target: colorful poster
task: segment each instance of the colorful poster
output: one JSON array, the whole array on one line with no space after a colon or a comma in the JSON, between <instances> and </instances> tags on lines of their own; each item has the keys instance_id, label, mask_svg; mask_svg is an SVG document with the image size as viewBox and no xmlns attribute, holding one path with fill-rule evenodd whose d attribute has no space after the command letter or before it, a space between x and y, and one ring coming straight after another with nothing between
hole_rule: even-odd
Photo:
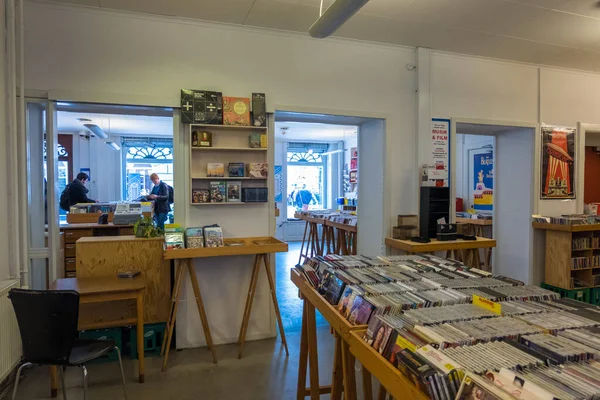
<instances>
[{"instance_id":1,"label":"colorful poster","mask_svg":"<svg viewBox=\"0 0 600 400\"><path fill-rule=\"evenodd\" d=\"M555 126L550 126L544 125L541 130L542 134L541 181L542 186L541 191L541 200L560 199L576 199L574 178L575 164L575 129Z\"/></svg>"},{"instance_id":2,"label":"colorful poster","mask_svg":"<svg viewBox=\"0 0 600 400\"><path fill-rule=\"evenodd\" d=\"M477 210L493 210L493 193L494 165L493 152L485 153L474 154L474 161L473 165L474 177L473 199L474 209Z\"/></svg>"},{"instance_id":3,"label":"colorful poster","mask_svg":"<svg viewBox=\"0 0 600 400\"><path fill-rule=\"evenodd\" d=\"M282 201L282 166L280 165L275 165L274 168L274 172L275 194L275 202L277 203L281 203Z\"/></svg>"},{"instance_id":4,"label":"colorful poster","mask_svg":"<svg viewBox=\"0 0 600 400\"><path fill-rule=\"evenodd\" d=\"M450 120L444 119L432 119L431 126L431 155L429 159L425 161L423 175L423 181L422 185L429 186L438 186L449 187L449 151L450 129Z\"/></svg>"}]
</instances>

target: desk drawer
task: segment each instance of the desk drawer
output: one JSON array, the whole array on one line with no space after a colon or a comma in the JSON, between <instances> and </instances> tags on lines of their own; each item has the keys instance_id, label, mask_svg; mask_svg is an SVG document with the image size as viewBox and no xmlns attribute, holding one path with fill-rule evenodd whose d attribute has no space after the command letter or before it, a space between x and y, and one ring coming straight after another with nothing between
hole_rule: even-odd
<instances>
[{"instance_id":1,"label":"desk drawer","mask_svg":"<svg viewBox=\"0 0 600 400\"><path fill-rule=\"evenodd\" d=\"M92 229L67 229L69 230L65 230L65 243L74 243L80 238L85 237L89 237L93 236L93 234Z\"/></svg>"},{"instance_id":2,"label":"desk drawer","mask_svg":"<svg viewBox=\"0 0 600 400\"><path fill-rule=\"evenodd\" d=\"M76 270L76 258L65 258L65 271L70 272L75 272Z\"/></svg>"},{"instance_id":3,"label":"desk drawer","mask_svg":"<svg viewBox=\"0 0 600 400\"><path fill-rule=\"evenodd\" d=\"M120 236L133 236L134 234L134 232L133 227L127 227L125 228L120 228Z\"/></svg>"},{"instance_id":4,"label":"desk drawer","mask_svg":"<svg viewBox=\"0 0 600 400\"><path fill-rule=\"evenodd\" d=\"M67 258L75 258L76 256L76 244L74 243L66 243L64 249L64 257Z\"/></svg>"}]
</instances>

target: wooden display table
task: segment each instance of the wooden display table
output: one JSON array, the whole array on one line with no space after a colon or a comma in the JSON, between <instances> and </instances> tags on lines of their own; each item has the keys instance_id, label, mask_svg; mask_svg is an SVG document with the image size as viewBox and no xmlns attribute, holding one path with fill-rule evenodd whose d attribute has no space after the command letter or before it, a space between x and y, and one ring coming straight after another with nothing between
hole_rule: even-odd
<instances>
[{"instance_id":1,"label":"wooden display table","mask_svg":"<svg viewBox=\"0 0 600 400\"><path fill-rule=\"evenodd\" d=\"M318 255L334 254L341 255L357 255L357 226L339 223L322 218L315 218L305 214L300 217L306 222L298 264L302 264L303 261ZM320 227L321 233L318 232Z\"/></svg>"},{"instance_id":2,"label":"wooden display table","mask_svg":"<svg viewBox=\"0 0 600 400\"><path fill-rule=\"evenodd\" d=\"M329 240L333 241L333 253L340 255L357 255L357 234L358 230L357 226L349 225L327 220L326 219L325 224L328 228L327 231L329 235L327 240L329 249Z\"/></svg>"},{"instance_id":3,"label":"wooden display table","mask_svg":"<svg viewBox=\"0 0 600 400\"><path fill-rule=\"evenodd\" d=\"M69 224L95 223L96 224L102 213L98 212L96 213L67 213L66 217L68 225ZM105 214L109 215L108 216L108 222L111 223L113 222L114 215L113 211ZM142 212L143 217L152 217L154 213L150 212Z\"/></svg>"},{"instance_id":4,"label":"wooden display table","mask_svg":"<svg viewBox=\"0 0 600 400\"><path fill-rule=\"evenodd\" d=\"M217 358L199 285L192 260L198 258L247 255L255 255L251 279L238 341L240 348L238 358L242 357L246 334L261 265L264 264L281 337L286 353L289 354L285 334L276 296L276 289L270 267L269 254L288 251L288 244L271 237L252 237L245 238L225 239L225 247L167 250L163 253L165 260L175 260L175 281L167 326L167 336L162 345L161 353L164 357L162 371L166 370L171 341L175 324L183 279L187 269L194 292L202 325L208 348L212 352L213 362L217 364Z\"/></svg>"},{"instance_id":5,"label":"wooden display table","mask_svg":"<svg viewBox=\"0 0 600 400\"><path fill-rule=\"evenodd\" d=\"M455 222L466 225L471 229L474 236L481 237L486 237L485 232L485 227L493 227L493 220L489 219L481 219L461 218L457 217ZM489 267L491 260L491 248L484 248L485 263ZM490 237L493 237L493 233Z\"/></svg>"},{"instance_id":6,"label":"wooden display table","mask_svg":"<svg viewBox=\"0 0 600 400\"><path fill-rule=\"evenodd\" d=\"M586 285L581 289L598 287L597 277L600 273L600 266L590 262L588 266L573 269L572 258L591 258L600 255L600 243L592 243L600 241L600 224L580 225L564 225L533 222L533 228L545 231L545 274L544 283L568 290L575 289L575 279L580 283L577 288L582 284ZM584 241L588 243L584 246L575 246L575 241Z\"/></svg>"},{"instance_id":7,"label":"wooden display table","mask_svg":"<svg viewBox=\"0 0 600 400\"><path fill-rule=\"evenodd\" d=\"M146 323L165 323L168 318L171 288L171 278L169 268L169 262L163 259L163 237L145 239L132 236L108 236L104 237L87 237L81 238L76 242L77 265L77 278L115 278L119 272L130 271L141 271L145 278L147 289L144 293L144 315ZM135 317L135 302L120 302L119 307L107 307L106 304L86 305L79 308L82 321L97 322L113 319L117 316Z\"/></svg>"},{"instance_id":8,"label":"wooden display table","mask_svg":"<svg viewBox=\"0 0 600 400\"><path fill-rule=\"evenodd\" d=\"M302 219L306 222L298 264L302 264L303 261L318 255L323 255L325 235L325 230L323 229L320 237L319 232L319 225L324 226L325 220L322 218L314 218L307 215L302 215Z\"/></svg>"},{"instance_id":9,"label":"wooden display table","mask_svg":"<svg viewBox=\"0 0 600 400\"><path fill-rule=\"evenodd\" d=\"M143 296L146 286L146 280L143 275L132 279L120 279L115 276L91 278L76 278L58 279L50 286L50 290L74 290L80 294L80 305L89 304L94 304L127 300L136 300L136 316L132 318L119 318L112 321L104 321L100 323L85 323L80 320L78 324L78 330L94 329L123 326L135 324L137 329L137 343L139 378L140 383L144 383L144 301ZM57 388L56 367L51 366L51 391L52 397L56 397Z\"/></svg>"},{"instance_id":10,"label":"wooden display table","mask_svg":"<svg viewBox=\"0 0 600 400\"><path fill-rule=\"evenodd\" d=\"M385 243L388 247L406 252L410 254L421 253L432 253L438 251L454 252L454 257L457 258L457 251L463 251L462 261L468 266L474 268L480 268L479 254L478 249L483 248L483 249L496 247L496 240L486 238L478 237L473 241L460 240L448 241L440 241L433 239L428 243L419 243L406 240L393 239L389 237L385 239ZM484 269L488 269L489 265L486 261Z\"/></svg>"}]
</instances>

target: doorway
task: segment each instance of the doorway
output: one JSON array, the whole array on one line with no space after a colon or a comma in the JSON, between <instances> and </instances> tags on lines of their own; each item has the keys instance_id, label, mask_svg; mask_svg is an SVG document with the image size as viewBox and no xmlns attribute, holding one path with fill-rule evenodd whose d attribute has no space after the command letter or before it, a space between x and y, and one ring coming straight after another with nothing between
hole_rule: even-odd
<instances>
[{"instance_id":1,"label":"doorway","mask_svg":"<svg viewBox=\"0 0 600 400\"><path fill-rule=\"evenodd\" d=\"M453 197L462 199L464 210L471 214L492 217L492 226L488 232L497 240L497 246L492 251L492 270L494 274L508 276L529 283L533 274L533 258L531 216L534 212L535 188L535 155L536 125L462 122L453 121L456 125L454 132L452 183L451 189ZM454 209L460 200L453 204Z\"/></svg>"}]
</instances>

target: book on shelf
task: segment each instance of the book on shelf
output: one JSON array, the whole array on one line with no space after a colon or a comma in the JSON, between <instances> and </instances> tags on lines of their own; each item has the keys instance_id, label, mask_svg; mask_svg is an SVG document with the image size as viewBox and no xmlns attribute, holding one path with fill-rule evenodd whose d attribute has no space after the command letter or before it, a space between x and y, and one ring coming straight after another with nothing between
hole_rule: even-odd
<instances>
[{"instance_id":1,"label":"book on shelf","mask_svg":"<svg viewBox=\"0 0 600 400\"><path fill-rule=\"evenodd\" d=\"M248 166L248 175L249 177L258 178L267 178L268 176L268 163L249 163Z\"/></svg>"},{"instance_id":2,"label":"book on shelf","mask_svg":"<svg viewBox=\"0 0 600 400\"><path fill-rule=\"evenodd\" d=\"M222 92L214 92L202 90L181 89L181 108L182 122L191 124L195 123L202 124L211 124L220 125L223 123Z\"/></svg>"},{"instance_id":3,"label":"book on shelf","mask_svg":"<svg viewBox=\"0 0 600 400\"><path fill-rule=\"evenodd\" d=\"M204 247L204 239L203 228L199 227L194 228L187 228L185 233L186 243L187 248L200 248Z\"/></svg>"},{"instance_id":4,"label":"book on shelf","mask_svg":"<svg viewBox=\"0 0 600 400\"><path fill-rule=\"evenodd\" d=\"M212 147L212 133L210 132L205 131L201 130L193 130L192 133L192 147Z\"/></svg>"},{"instance_id":5,"label":"book on shelf","mask_svg":"<svg viewBox=\"0 0 600 400\"><path fill-rule=\"evenodd\" d=\"M226 190L226 183L223 181L210 181L210 202L220 203L221 202L225 202L227 197Z\"/></svg>"},{"instance_id":6,"label":"book on shelf","mask_svg":"<svg viewBox=\"0 0 600 400\"><path fill-rule=\"evenodd\" d=\"M241 200L241 182L239 181L228 181L227 184L227 201L230 202L240 202Z\"/></svg>"},{"instance_id":7,"label":"book on shelf","mask_svg":"<svg viewBox=\"0 0 600 400\"><path fill-rule=\"evenodd\" d=\"M266 104L266 97L264 93L252 93L252 125L256 127L266 127L267 123Z\"/></svg>"},{"instance_id":8,"label":"book on shelf","mask_svg":"<svg viewBox=\"0 0 600 400\"><path fill-rule=\"evenodd\" d=\"M224 163L207 163L207 176L210 177L224 177Z\"/></svg>"},{"instance_id":9,"label":"book on shelf","mask_svg":"<svg viewBox=\"0 0 600 400\"><path fill-rule=\"evenodd\" d=\"M223 125L250 126L250 98L245 98L223 96Z\"/></svg>"},{"instance_id":10,"label":"book on shelf","mask_svg":"<svg viewBox=\"0 0 600 400\"><path fill-rule=\"evenodd\" d=\"M252 148L261 148L261 134L256 132L252 132L254 133L250 133L249 138L249 147Z\"/></svg>"},{"instance_id":11,"label":"book on shelf","mask_svg":"<svg viewBox=\"0 0 600 400\"><path fill-rule=\"evenodd\" d=\"M229 163L228 167L228 171L229 177L244 177L245 175L245 164L240 162L236 162L234 163Z\"/></svg>"},{"instance_id":12,"label":"book on shelf","mask_svg":"<svg viewBox=\"0 0 600 400\"><path fill-rule=\"evenodd\" d=\"M206 203L210 202L210 190L206 189L195 189L193 190L192 191L192 203Z\"/></svg>"},{"instance_id":13,"label":"book on shelf","mask_svg":"<svg viewBox=\"0 0 600 400\"><path fill-rule=\"evenodd\" d=\"M224 247L224 242L222 228L217 225L210 225L203 228L204 232L205 242L205 247Z\"/></svg>"},{"instance_id":14,"label":"book on shelf","mask_svg":"<svg viewBox=\"0 0 600 400\"><path fill-rule=\"evenodd\" d=\"M165 238L165 250L183 249L185 248L184 233L182 232L165 232L164 236Z\"/></svg>"},{"instance_id":15,"label":"book on shelf","mask_svg":"<svg viewBox=\"0 0 600 400\"><path fill-rule=\"evenodd\" d=\"M345 283L337 277L334 271L330 269L327 269L323 272L321 282L318 289L320 294L332 305L337 306L345 288Z\"/></svg>"}]
</instances>

